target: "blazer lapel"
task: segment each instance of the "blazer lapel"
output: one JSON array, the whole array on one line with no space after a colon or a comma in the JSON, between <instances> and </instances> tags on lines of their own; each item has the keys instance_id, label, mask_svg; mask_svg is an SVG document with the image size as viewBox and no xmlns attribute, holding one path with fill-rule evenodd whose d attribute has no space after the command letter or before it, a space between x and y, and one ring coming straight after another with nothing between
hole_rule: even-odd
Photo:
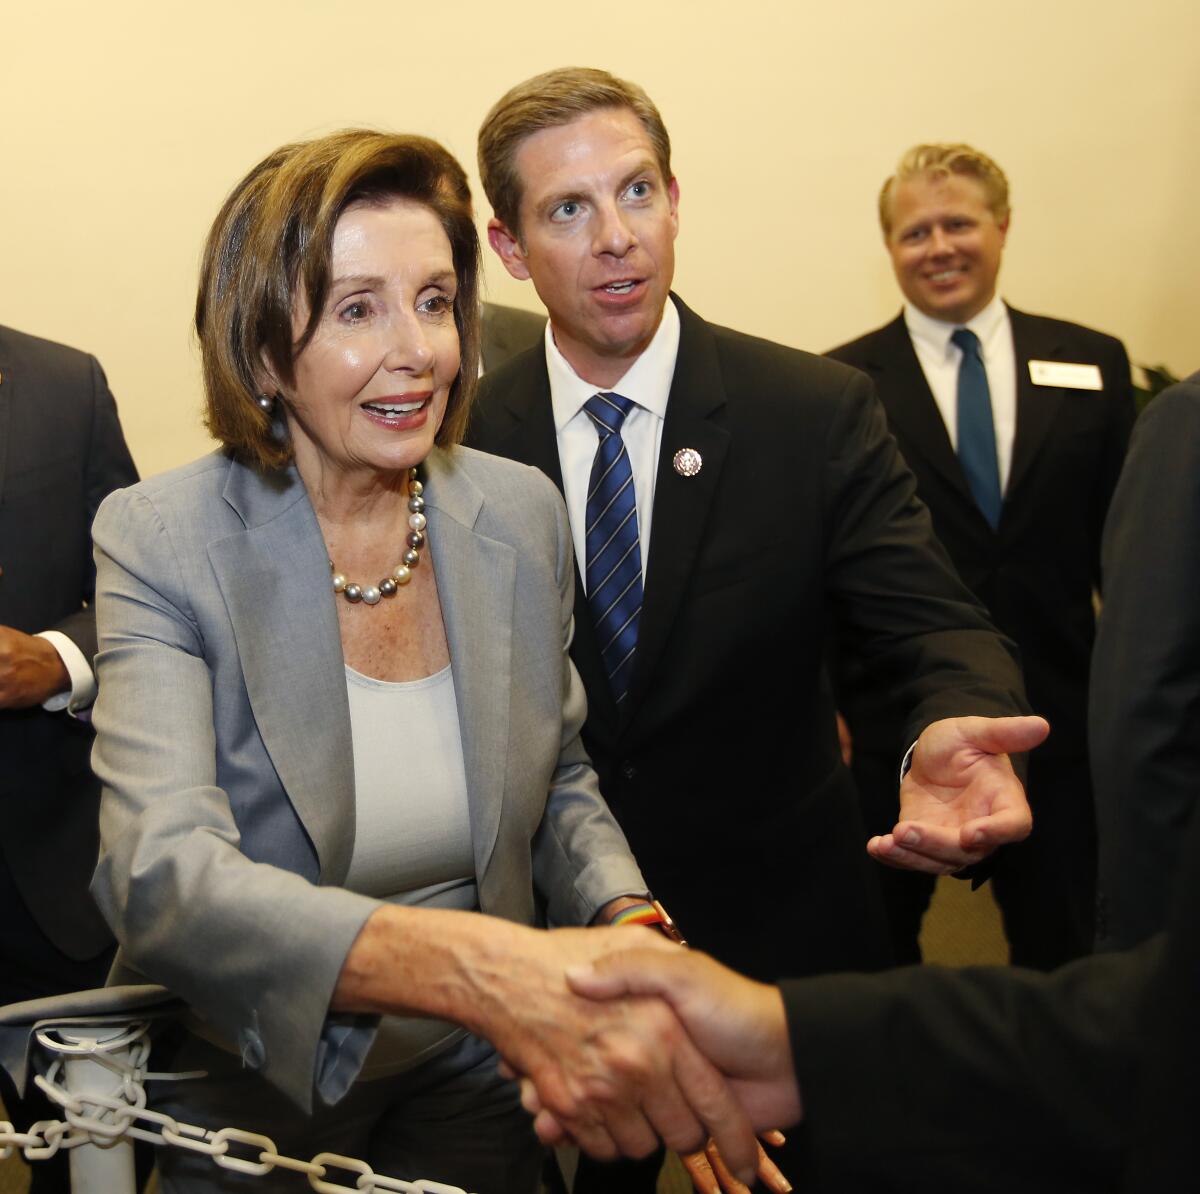
<instances>
[{"instance_id":1,"label":"blazer lapel","mask_svg":"<svg viewBox=\"0 0 1200 1194\"><path fill-rule=\"evenodd\" d=\"M681 326L679 348L663 430L656 477L650 549L646 569L637 653L623 720L627 722L650 687L654 671L690 581L708 517L718 486L729 444L729 433L720 418L727 399L713 337L706 324L673 295L680 316ZM699 473L685 478L674 469L675 453L686 448L697 450L703 462Z\"/></svg>"},{"instance_id":2,"label":"blazer lapel","mask_svg":"<svg viewBox=\"0 0 1200 1194\"><path fill-rule=\"evenodd\" d=\"M293 468L283 475L264 475L234 461L223 495L247 524L244 531L209 544L209 556L229 612L256 725L281 781L318 854L322 882L340 884L348 871L354 840L354 786L352 745L343 658L333 591L321 532L305 490Z\"/></svg>"},{"instance_id":3,"label":"blazer lapel","mask_svg":"<svg viewBox=\"0 0 1200 1194\"><path fill-rule=\"evenodd\" d=\"M1064 348L1060 341L1044 334L1040 327L1023 313L1008 308L1013 337L1014 359L1017 376L1017 417L1012 462L1006 496L1006 502L1016 493L1045 442L1062 406L1063 394L1058 388L1034 386L1029 374L1029 360L1063 360Z\"/></svg>"},{"instance_id":4,"label":"blazer lapel","mask_svg":"<svg viewBox=\"0 0 1200 1194\"><path fill-rule=\"evenodd\" d=\"M522 354L509 366L516 374L506 386L504 404L509 423L502 436L503 454L521 462L534 466L550 477L562 493L563 485L544 351L539 347Z\"/></svg>"},{"instance_id":5,"label":"blazer lapel","mask_svg":"<svg viewBox=\"0 0 1200 1194\"><path fill-rule=\"evenodd\" d=\"M454 454L437 451L426 460L426 511L429 528L429 550L436 569L439 595L452 663L464 758L476 873L481 885L494 853L504 796L505 760L508 749L511 681L512 617L517 562L512 548L474 530L485 499L478 487L455 465Z\"/></svg>"},{"instance_id":6,"label":"blazer lapel","mask_svg":"<svg viewBox=\"0 0 1200 1194\"><path fill-rule=\"evenodd\" d=\"M900 316L881 330L870 367L873 374L887 379L877 384L881 394L886 394L885 403L890 420L903 437L960 495L963 501L975 505L958 458L912 343L904 318Z\"/></svg>"},{"instance_id":7,"label":"blazer lapel","mask_svg":"<svg viewBox=\"0 0 1200 1194\"><path fill-rule=\"evenodd\" d=\"M551 478L561 494L564 490L544 349L538 347L518 358L522 370L506 386L506 410L511 424L496 444L501 454L537 468ZM572 658L589 695L589 724L595 727L597 721L615 727L618 717L596 640L579 565L576 559L574 592Z\"/></svg>"}]
</instances>

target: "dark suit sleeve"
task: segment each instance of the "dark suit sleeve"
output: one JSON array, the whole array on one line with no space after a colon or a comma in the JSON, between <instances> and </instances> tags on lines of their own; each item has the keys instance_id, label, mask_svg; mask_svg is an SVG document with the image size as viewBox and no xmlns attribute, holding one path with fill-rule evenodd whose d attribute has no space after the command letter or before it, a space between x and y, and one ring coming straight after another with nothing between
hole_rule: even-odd
<instances>
[{"instance_id":1,"label":"dark suit sleeve","mask_svg":"<svg viewBox=\"0 0 1200 1194\"><path fill-rule=\"evenodd\" d=\"M1100 846L1101 944L1118 947L1139 942L1163 926L1183 835L1195 812L1200 762L1200 386L1194 378L1159 395L1138 421L1106 524L1102 555L1104 603L1092 666L1089 725Z\"/></svg>"},{"instance_id":2,"label":"dark suit sleeve","mask_svg":"<svg viewBox=\"0 0 1200 1194\"><path fill-rule=\"evenodd\" d=\"M1110 407L1096 478L1097 494L1096 507L1102 528L1124 464L1136 415L1129 358L1122 343L1113 339L1102 373L1105 399ZM1100 552L1096 550L1096 574L1092 580L1096 588L1101 589Z\"/></svg>"},{"instance_id":3,"label":"dark suit sleeve","mask_svg":"<svg viewBox=\"0 0 1200 1194\"><path fill-rule=\"evenodd\" d=\"M865 682L880 686L903 712L908 743L914 741L927 724L940 718L975 714L994 716L1028 712L1015 647L995 629L985 611L958 576L933 532L928 510L916 495L916 483L887 428L884 412L867 377L853 372L829 431L826 516L826 581L839 623L838 649L843 657L853 659Z\"/></svg>"},{"instance_id":4,"label":"dark suit sleeve","mask_svg":"<svg viewBox=\"0 0 1200 1194\"><path fill-rule=\"evenodd\" d=\"M136 483L138 475L128 449L118 417L116 404L99 362L89 356L88 392L79 397L86 400L91 412L90 430L84 457L87 522L89 527L101 502L112 491ZM90 562L90 535L87 542L89 557L86 591L80 594L80 609L69 614L52 628L67 635L89 661L94 658L97 646L94 604L94 566Z\"/></svg>"},{"instance_id":5,"label":"dark suit sleeve","mask_svg":"<svg viewBox=\"0 0 1200 1194\"><path fill-rule=\"evenodd\" d=\"M1147 989L1161 968L1166 942L1161 936L1136 953L1087 958L1049 975L1012 968L945 969L919 966L876 976L827 976L781 983L805 1115L801 1133L816 1188L840 1191L931 1190L1092 1192L1114 1188L1129 1141L1137 1102L1141 1010Z\"/></svg>"}]
</instances>

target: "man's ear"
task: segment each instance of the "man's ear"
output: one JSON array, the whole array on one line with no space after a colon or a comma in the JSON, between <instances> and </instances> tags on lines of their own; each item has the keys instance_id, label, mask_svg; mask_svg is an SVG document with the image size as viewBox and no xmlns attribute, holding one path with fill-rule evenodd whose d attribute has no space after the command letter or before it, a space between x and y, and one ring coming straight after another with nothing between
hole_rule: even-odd
<instances>
[{"instance_id":1,"label":"man's ear","mask_svg":"<svg viewBox=\"0 0 1200 1194\"><path fill-rule=\"evenodd\" d=\"M502 221L494 217L489 220L487 230L488 242L499 257L510 275L519 280L527 280L531 277L525 258L525 251L518 238L513 235Z\"/></svg>"}]
</instances>

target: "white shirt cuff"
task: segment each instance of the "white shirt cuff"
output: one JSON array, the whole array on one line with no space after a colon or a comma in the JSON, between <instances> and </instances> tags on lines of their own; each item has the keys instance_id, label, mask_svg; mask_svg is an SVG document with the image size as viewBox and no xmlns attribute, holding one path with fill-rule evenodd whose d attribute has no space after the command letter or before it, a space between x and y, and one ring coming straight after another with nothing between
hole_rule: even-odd
<instances>
[{"instance_id":1,"label":"white shirt cuff","mask_svg":"<svg viewBox=\"0 0 1200 1194\"><path fill-rule=\"evenodd\" d=\"M42 704L43 709L52 712L68 709L72 714L90 705L95 699L97 688L91 665L79 648L69 637L58 631L48 630L35 635L46 639L54 646L69 674L71 683L70 690L57 693Z\"/></svg>"},{"instance_id":2,"label":"white shirt cuff","mask_svg":"<svg viewBox=\"0 0 1200 1194\"><path fill-rule=\"evenodd\" d=\"M901 782L911 769L913 756L917 743L914 741L909 747L902 758L899 777Z\"/></svg>"}]
</instances>

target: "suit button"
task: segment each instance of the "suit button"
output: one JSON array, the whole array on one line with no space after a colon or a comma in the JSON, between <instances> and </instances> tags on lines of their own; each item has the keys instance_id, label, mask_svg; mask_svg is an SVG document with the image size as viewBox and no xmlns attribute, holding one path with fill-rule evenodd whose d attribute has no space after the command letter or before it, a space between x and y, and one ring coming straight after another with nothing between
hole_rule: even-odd
<instances>
[{"instance_id":1,"label":"suit button","mask_svg":"<svg viewBox=\"0 0 1200 1194\"><path fill-rule=\"evenodd\" d=\"M626 760L621 764L620 773L625 780L633 780L637 774L637 769L632 762Z\"/></svg>"}]
</instances>

